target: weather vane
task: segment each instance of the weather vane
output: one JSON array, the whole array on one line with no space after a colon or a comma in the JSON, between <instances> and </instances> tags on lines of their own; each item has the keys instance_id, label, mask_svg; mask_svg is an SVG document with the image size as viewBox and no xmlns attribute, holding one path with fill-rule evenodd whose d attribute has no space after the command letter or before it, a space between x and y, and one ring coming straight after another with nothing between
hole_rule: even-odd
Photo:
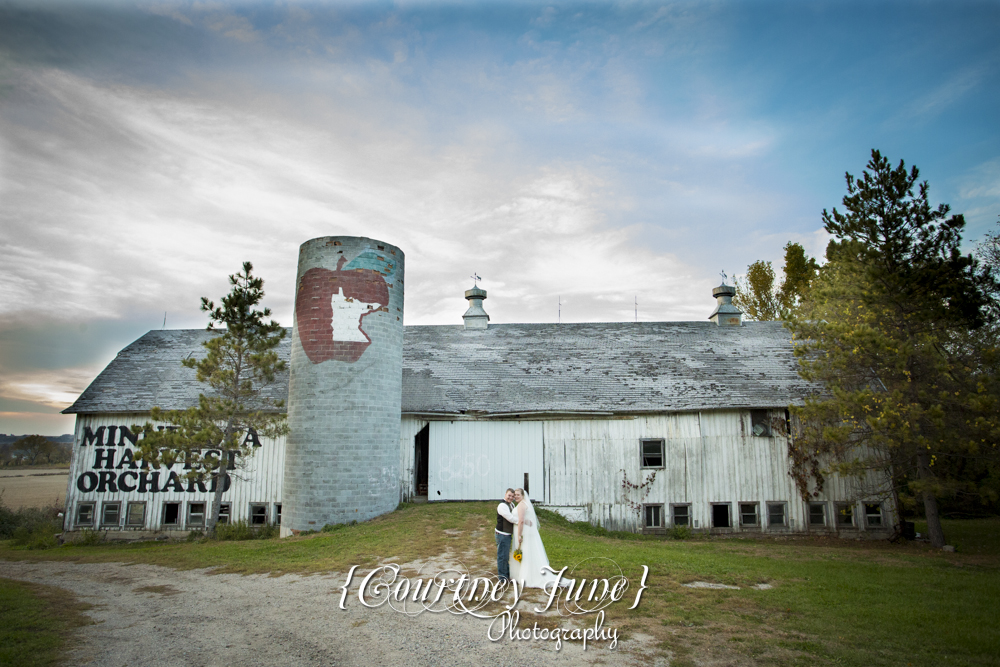
<instances>
[{"instance_id":1,"label":"weather vane","mask_svg":"<svg viewBox=\"0 0 1000 667\"><path fill-rule=\"evenodd\" d=\"M719 272L722 278L722 283L724 286L727 282L728 276L727 278L726 272L723 270Z\"/></svg>"},{"instance_id":2,"label":"weather vane","mask_svg":"<svg viewBox=\"0 0 1000 667\"><path fill-rule=\"evenodd\" d=\"M471 277L474 279L474 286L477 287L478 285L478 281L482 280L481 279L481 278L478 274L474 272Z\"/></svg>"}]
</instances>

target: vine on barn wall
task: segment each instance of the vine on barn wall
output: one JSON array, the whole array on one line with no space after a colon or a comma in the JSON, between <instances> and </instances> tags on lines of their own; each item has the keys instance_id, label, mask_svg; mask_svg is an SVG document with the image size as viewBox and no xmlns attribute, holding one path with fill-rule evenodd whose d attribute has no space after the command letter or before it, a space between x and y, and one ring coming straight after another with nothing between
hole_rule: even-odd
<instances>
[{"instance_id":1,"label":"vine on barn wall","mask_svg":"<svg viewBox=\"0 0 1000 667\"><path fill-rule=\"evenodd\" d=\"M641 483L637 484L630 481L625 470L621 469L623 476L622 486L624 503L630 507L635 513L641 517L643 502L649 494L652 485L656 477L657 471L653 470L648 477ZM634 502L629 496L632 492L639 492L642 494L638 502Z\"/></svg>"}]
</instances>

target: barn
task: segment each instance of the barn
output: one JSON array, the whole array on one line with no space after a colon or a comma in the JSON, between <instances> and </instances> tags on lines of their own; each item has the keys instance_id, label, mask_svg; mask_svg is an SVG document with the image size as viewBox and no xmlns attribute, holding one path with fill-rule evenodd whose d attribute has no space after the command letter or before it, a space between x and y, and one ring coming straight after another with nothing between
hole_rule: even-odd
<instances>
[{"instance_id":1,"label":"barn","mask_svg":"<svg viewBox=\"0 0 1000 667\"><path fill-rule=\"evenodd\" d=\"M463 326L404 326L397 500L434 502L497 499L508 486L525 488L533 499L571 519L618 530L664 532L678 526L711 533L830 534L853 537L890 535L898 519L884 480L864 483L833 477L817 497L802 500L789 473L790 418L787 409L817 389L798 377L789 333L777 322L746 322L732 304L733 288L724 284L713 290L715 309L706 321L566 324L491 324L482 304L488 294L477 286L464 294L469 303ZM203 388L180 360L204 354L202 344L212 333L201 330L152 330L125 348L64 413L76 414L75 445L66 504L65 531L104 529L124 537L203 529L213 489L183 480L183 464L158 470L145 469L131 459L137 425L148 421L151 408L180 409L194 404ZM222 520L281 525L286 439L259 438L248 433L256 453L224 492ZM276 399L288 397L287 376L271 388ZM288 335L279 351L288 360L295 339Z\"/></svg>"}]
</instances>

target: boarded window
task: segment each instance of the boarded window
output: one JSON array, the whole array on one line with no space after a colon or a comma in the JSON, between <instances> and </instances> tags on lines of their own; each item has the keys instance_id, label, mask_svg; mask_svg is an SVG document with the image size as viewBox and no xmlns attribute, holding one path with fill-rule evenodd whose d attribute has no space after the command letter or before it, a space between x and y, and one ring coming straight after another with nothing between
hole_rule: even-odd
<instances>
[{"instance_id":1,"label":"boarded window","mask_svg":"<svg viewBox=\"0 0 1000 667\"><path fill-rule=\"evenodd\" d=\"M770 421L770 415L768 410L751 410L751 431L754 436L763 437L770 437L772 433Z\"/></svg>"},{"instance_id":2,"label":"boarded window","mask_svg":"<svg viewBox=\"0 0 1000 667\"><path fill-rule=\"evenodd\" d=\"M654 529L663 527L663 505L659 504L654 504L652 505L644 505L645 527Z\"/></svg>"},{"instance_id":3,"label":"boarded window","mask_svg":"<svg viewBox=\"0 0 1000 667\"><path fill-rule=\"evenodd\" d=\"M120 516L121 502L107 502L102 504L102 511L101 526L119 526L121 515Z\"/></svg>"},{"instance_id":4,"label":"boarded window","mask_svg":"<svg viewBox=\"0 0 1000 667\"><path fill-rule=\"evenodd\" d=\"M843 503L838 503L836 506L837 522L838 527L855 527L853 507L851 504Z\"/></svg>"},{"instance_id":5,"label":"boarded window","mask_svg":"<svg viewBox=\"0 0 1000 667\"><path fill-rule=\"evenodd\" d=\"M170 502L164 503L163 510L163 516L162 525L167 526L177 526L180 522L180 502Z\"/></svg>"},{"instance_id":6,"label":"boarded window","mask_svg":"<svg viewBox=\"0 0 1000 667\"><path fill-rule=\"evenodd\" d=\"M811 502L809 505L809 522L810 526L826 526L826 503L820 502Z\"/></svg>"},{"instance_id":7,"label":"boarded window","mask_svg":"<svg viewBox=\"0 0 1000 667\"><path fill-rule=\"evenodd\" d=\"M78 507L75 525L79 527L94 526L94 521L95 503L81 503Z\"/></svg>"},{"instance_id":8,"label":"boarded window","mask_svg":"<svg viewBox=\"0 0 1000 667\"><path fill-rule=\"evenodd\" d=\"M690 526L690 505L675 505L671 508L673 513L672 522L674 526Z\"/></svg>"},{"instance_id":9,"label":"boarded window","mask_svg":"<svg viewBox=\"0 0 1000 667\"><path fill-rule=\"evenodd\" d=\"M740 503L740 522L742 526L759 526L758 503Z\"/></svg>"},{"instance_id":10,"label":"boarded window","mask_svg":"<svg viewBox=\"0 0 1000 667\"><path fill-rule=\"evenodd\" d=\"M713 514L713 528L731 528L730 511L730 505L728 504L713 504L712 508Z\"/></svg>"},{"instance_id":11,"label":"boarded window","mask_svg":"<svg viewBox=\"0 0 1000 667\"><path fill-rule=\"evenodd\" d=\"M190 528L203 527L205 524L205 517L206 503L202 502L193 502L188 504L188 513L186 527Z\"/></svg>"},{"instance_id":12,"label":"boarded window","mask_svg":"<svg viewBox=\"0 0 1000 667\"><path fill-rule=\"evenodd\" d=\"M865 503L865 516L866 526L871 527L880 527L883 525L883 521L881 505L877 503L873 504Z\"/></svg>"},{"instance_id":13,"label":"boarded window","mask_svg":"<svg viewBox=\"0 0 1000 667\"><path fill-rule=\"evenodd\" d=\"M145 522L146 502L129 502L127 507L126 522L126 526L131 527L142 527Z\"/></svg>"},{"instance_id":14,"label":"boarded window","mask_svg":"<svg viewBox=\"0 0 1000 667\"><path fill-rule=\"evenodd\" d=\"M252 525L267 525L267 505L265 504L254 503L250 505L250 519Z\"/></svg>"},{"instance_id":15,"label":"boarded window","mask_svg":"<svg viewBox=\"0 0 1000 667\"><path fill-rule=\"evenodd\" d=\"M660 439L647 439L641 441L641 468L663 468L665 459L664 446L664 440Z\"/></svg>"},{"instance_id":16,"label":"boarded window","mask_svg":"<svg viewBox=\"0 0 1000 667\"><path fill-rule=\"evenodd\" d=\"M786 507L784 503L768 503L768 523L769 527L786 526Z\"/></svg>"},{"instance_id":17,"label":"boarded window","mask_svg":"<svg viewBox=\"0 0 1000 667\"><path fill-rule=\"evenodd\" d=\"M224 524L230 523L231 517L231 503L221 503L217 523Z\"/></svg>"}]
</instances>

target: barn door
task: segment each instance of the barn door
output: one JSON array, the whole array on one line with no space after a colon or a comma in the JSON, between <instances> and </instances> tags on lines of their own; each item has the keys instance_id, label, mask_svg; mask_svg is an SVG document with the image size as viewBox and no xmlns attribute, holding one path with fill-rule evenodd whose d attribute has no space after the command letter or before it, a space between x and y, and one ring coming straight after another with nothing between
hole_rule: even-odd
<instances>
[{"instance_id":1,"label":"barn door","mask_svg":"<svg viewBox=\"0 0 1000 667\"><path fill-rule=\"evenodd\" d=\"M429 443L428 500L486 500L501 499L505 488L527 487L530 498L541 500L544 496L543 479L543 430L541 421L464 421L446 422L430 421Z\"/></svg>"}]
</instances>

